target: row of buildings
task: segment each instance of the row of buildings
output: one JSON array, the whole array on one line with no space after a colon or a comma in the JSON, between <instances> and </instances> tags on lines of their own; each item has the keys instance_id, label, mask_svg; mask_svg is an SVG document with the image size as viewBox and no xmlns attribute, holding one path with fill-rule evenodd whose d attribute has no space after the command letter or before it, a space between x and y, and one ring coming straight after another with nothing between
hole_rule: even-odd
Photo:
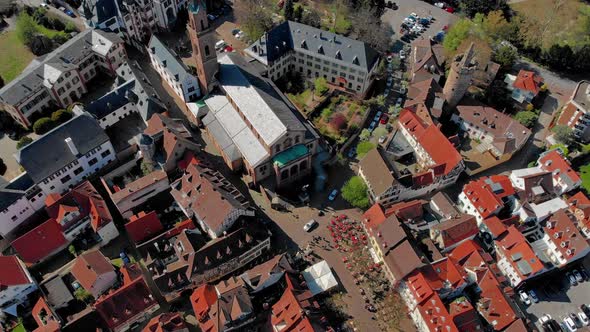
<instances>
[{"instance_id":1,"label":"row of buildings","mask_svg":"<svg viewBox=\"0 0 590 332\"><path fill-rule=\"evenodd\" d=\"M419 331L468 331L490 328L497 331L527 331L528 320L515 301L515 289L521 289L531 282L545 277L548 272L578 263L590 253L587 208L588 198L579 190L582 180L559 150L550 150L540 155L534 167L514 170L508 175L494 175L473 180L465 185L456 203L440 192L426 200L415 199L391 204L374 204L363 216L363 225L368 235L371 249L380 260L390 280L403 297L409 314Z\"/></svg>"}]
</instances>

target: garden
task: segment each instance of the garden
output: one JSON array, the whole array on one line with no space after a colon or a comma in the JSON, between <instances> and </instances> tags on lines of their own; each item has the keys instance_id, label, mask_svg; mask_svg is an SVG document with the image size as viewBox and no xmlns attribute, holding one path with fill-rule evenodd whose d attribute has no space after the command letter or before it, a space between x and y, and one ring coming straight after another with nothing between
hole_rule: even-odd
<instances>
[{"instance_id":1,"label":"garden","mask_svg":"<svg viewBox=\"0 0 590 332\"><path fill-rule=\"evenodd\" d=\"M314 117L313 122L320 133L324 136L339 144L343 144L349 137L355 133L362 124L367 108L363 105L351 100L344 96L340 95L331 97L328 105L325 107Z\"/></svg>"}]
</instances>

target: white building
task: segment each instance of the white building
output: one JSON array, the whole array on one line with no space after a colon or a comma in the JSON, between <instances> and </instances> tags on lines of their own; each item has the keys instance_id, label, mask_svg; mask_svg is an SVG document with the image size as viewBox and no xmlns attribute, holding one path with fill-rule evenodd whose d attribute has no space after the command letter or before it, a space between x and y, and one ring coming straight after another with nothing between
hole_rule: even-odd
<instances>
[{"instance_id":1,"label":"white building","mask_svg":"<svg viewBox=\"0 0 590 332\"><path fill-rule=\"evenodd\" d=\"M87 83L100 72L114 76L116 69L126 60L126 53L122 39L116 35L99 30L88 29L78 34L52 52L40 58L34 59L20 75L0 89L0 106L6 110L17 122L26 127L32 126L31 118L34 114L56 107L65 108L77 100L88 91Z\"/></svg>"},{"instance_id":2,"label":"white building","mask_svg":"<svg viewBox=\"0 0 590 332\"><path fill-rule=\"evenodd\" d=\"M109 138L94 118L87 113L83 113L52 130L21 149L15 155L17 161L38 186L43 195L39 199L43 201L48 194L53 193L63 194L91 175L116 159L114 150Z\"/></svg>"},{"instance_id":3,"label":"white building","mask_svg":"<svg viewBox=\"0 0 590 332\"><path fill-rule=\"evenodd\" d=\"M516 193L508 177L503 175L492 175L494 176L480 178L465 185L458 198L459 208L462 212L475 216L479 227L484 220L489 217L497 215L504 207L512 205L516 203L515 196Z\"/></svg>"},{"instance_id":4,"label":"white building","mask_svg":"<svg viewBox=\"0 0 590 332\"><path fill-rule=\"evenodd\" d=\"M44 207L43 194L28 174L24 172L2 188L0 188L0 236L4 237L20 225L35 213Z\"/></svg>"},{"instance_id":5,"label":"white building","mask_svg":"<svg viewBox=\"0 0 590 332\"><path fill-rule=\"evenodd\" d=\"M5 312L12 312L16 315L16 305L27 302L27 295L37 290L37 286L34 280L26 268L25 264L16 256L0 256L0 265L2 269L2 273L0 273L0 302L0 308Z\"/></svg>"},{"instance_id":6,"label":"white building","mask_svg":"<svg viewBox=\"0 0 590 332\"><path fill-rule=\"evenodd\" d=\"M152 36L147 48L151 63L153 67L161 77L185 103L196 101L201 94L197 78L189 72L189 70L173 51L167 48L156 36Z\"/></svg>"}]
</instances>

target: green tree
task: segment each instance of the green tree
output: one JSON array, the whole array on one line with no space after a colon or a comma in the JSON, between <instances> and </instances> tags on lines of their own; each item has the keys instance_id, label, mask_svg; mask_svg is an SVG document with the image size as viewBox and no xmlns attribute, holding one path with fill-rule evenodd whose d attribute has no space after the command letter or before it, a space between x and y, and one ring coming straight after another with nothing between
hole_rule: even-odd
<instances>
[{"instance_id":1,"label":"green tree","mask_svg":"<svg viewBox=\"0 0 590 332\"><path fill-rule=\"evenodd\" d=\"M314 89L316 94L320 96L324 94L329 90L326 79L322 77L319 77L315 79L314 84Z\"/></svg>"},{"instance_id":2,"label":"green tree","mask_svg":"<svg viewBox=\"0 0 590 332\"><path fill-rule=\"evenodd\" d=\"M502 11L497 10L489 13L485 18L482 23L482 27L486 35L491 38L495 40L508 40L512 39L514 33L516 32L513 25L507 21Z\"/></svg>"},{"instance_id":3,"label":"green tree","mask_svg":"<svg viewBox=\"0 0 590 332\"><path fill-rule=\"evenodd\" d=\"M297 22L301 22L303 17L303 7L300 5L299 5L295 7L293 15L293 20Z\"/></svg>"},{"instance_id":4,"label":"green tree","mask_svg":"<svg viewBox=\"0 0 590 332\"><path fill-rule=\"evenodd\" d=\"M518 53L517 53L516 49L509 45L501 45L496 50L493 55L493 60L500 65L505 68L511 68L515 62L518 57Z\"/></svg>"},{"instance_id":5,"label":"green tree","mask_svg":"<svg viewBox=\"0 0 590 332\"><path fill-rule=\"evenodd\" d=\"M444 48L449 52L454 52L461 44L470 34L473 28L473 24L471 20L467 19L460 19L453 25L449 28L448 32L445 37L443 43Z\"/></svg>"},{"instance_id":6,"label":"green tree","mask_svg":"<svg viewBox=\"0 0 590 332\"><path fill-rule=\"evenodd\" d=\"M485 15L494 10L507 9L506 0L462 0L460 5L461 11L469 17L474 17L476 14L481 13Z\"/></svg>"},{"instance_id":7,"label":"green tree","mask_svg":"<svg viewBox=\"0 0 590 332\"><path fill-rule=\"evenodd\" d=\"M333 110L329 107L325 107L327 108L323 109L320 116L321 116L322 120L327 121L325 122L329 121L329 120L333 113Z\"/></svg>"},{"instance_id":8,"label":"green tree","mask_svg":"<svg viewBox=\"0 0 590 332\"><path fill-rule=\"evenodd\" d=\"M29 144L33 142L33 141L34 140L27 136L22 136L18 142L17 141L16 148L19 149L20 149Z\"/></svg>"},{"instance_id":9,"label":"green tree","mask_svg":"<svg viewBox=\"0 0 590 332\"><path fill-rule=\"evenodd\" d=\"M514 119L521 123L523 125L528 128L532 128L536 124L538 119L538 115L534 112L532 111L519 111L514 117Z\"/></svg>"},{"instance_id":10,"label":"green tree","mask_svg":"<svg viewBox=\"0 0 590 332\"><path fill-rule=\"evenodd\" d=\"M273 27L273 23L271 13L267 5L264 0L244 0L240 1L237 1L234 7L234 13L236 13L238 22L243 30L248 36L250 39L255 40L259 39L264 33L266 31Z\"/></svg>"},{"instance_id":11,"label":"green tree","mask_svg":"<svg viewBox=\"0 0 590 332\"><path fill-rule=\"evenodd\" d=\"M286 0L284 10L284 16L285 20L293 20L294 16L294 9L293 0Z\"/></svg>"},{"instance_id":12,"label":"green tree","mask_svg":"<svg viewBox=\"0 0 590 332\"><path fill-rule=\"evenodd\" d=\"M65 110L61 109L56 111L52 113L51 118L51 119L56 125L59 124L63 123L67 121L73 117L72 113L69 112Z\"/></svg>"},{"instance_id":13,"label":"green tree","mask_svg":"<svg viewBox=\"0 0 590 332\"><path fill-rule=\"evenodd\" d=\"M550 145L550 150L556 149L560 149L563 154L563 155L567 157L569 154L569 150L565 145L561 144L555 144L551 146Z\"/></svg>"},{"instance_id":14,"label":"green tree","mask_svg":"<svg viewBox=\"0 0 590 332\"><path fill-rule=\"evenodd\" d=\"M33 130L36 134L41 135L46 133L55 127L56 125L54 121L47 117L45 117L38 119L33 125Z\"/></svg>"},{"instance_id":15,"label":"green tree","mask_svg":"<svg viewBox=\"0 0 590 332\"><path fill-rule=\"evenodd\" d=\"M0 76L0 88L1 88L5 85L4 78L3 80L2 76Z\"/></svg>"},{"instance_id":16,"label":"green tree","mask_svg":"<svg viewBox=\"0 0 590 332\"><path fill-rule=\"evenodd\" d=\"M348 180L342 188L342 197L349 203L353 206L362 209L368 208L370 204L366 185L361 177L357 176L354 176Z\"/></svg>"},{"instance_id":17,"label":"green tree","mask_svg":"<svg viewBox=\"0 0 590 332\"><path fill-rule=\"evenodd\" d=\"M367 141L371 136L371 132L366 128L364 128L359 135L360 140L363 141Z\"/></svg>"},{"instance_id":18,"label":"green tree","mask_svg":"<svg viewBox=\"0 0 590 332\"><path fill-rule=\"evenodd\" d=\"M556 125L552 130L555 135L555 139L561 143L567 146L573 143L574 139L573 130L569 127L565 125Z\"/></svg>"},{"instance_id":19,"label":"green tree","mask_svg":"<svg viewBox=\"0 0 590 332\"><path fill-rule=\"evenodd\" d=\"M76 26L73 22L69 21L65 24L64 31L69 33L77 31L77 27Z\"/></svg>"},{"instance_id":20,"label":"green tree","mask_svg":"<svg viewBox=\"0 0 590 332\"><path fill-rule=\"evenodd\" d=\"M79 288L75 290L74 295L76 299L85 303L91 303L94 299L92 295L82 287L79 287Z\"/></svg>"},{"instance_id":21,"label":"green tree","mask_svg":"<svg viewBox=\"0 0 590 332\"><path fill-rule=\"evenodd\" d=\"M145 160L145 159L141 161L140 168L144 176L149 174L153 172L154 168L152 163Z\"/></svg>"},{"instance_id":22,"label":"green tree","mask_svg":"<svg viewBox=\"0 0 590 332\"><path fill-rule=\"evenodd\" d=\"M76 257L78 254L76 247L75 248L74 244L70 244L68 247L68 250L72 256Z\"/></svg>"},{"instance_id":23,"label":"green tree","mask_svg":"<svg viewBox=\"0 0 590 332\"><path fill-rule=\"evenodd\" d=\"M39 32L38 27L34 19L24 11L18 15L16 22L16 32L18 37L23 43L29 47L31 46L36 36Z\"/></svg>"},{"instance_id":24,"label":"green tree","mask_svg":"<svg viewBox=\"0 0 590 332\"><path fill-rule=\"evenodd\" d=\"M357 146L357 155L358 159L362 159L368 152L376 147L374 144L369 141L361 141Z\"/></svg>"}]
</instances>

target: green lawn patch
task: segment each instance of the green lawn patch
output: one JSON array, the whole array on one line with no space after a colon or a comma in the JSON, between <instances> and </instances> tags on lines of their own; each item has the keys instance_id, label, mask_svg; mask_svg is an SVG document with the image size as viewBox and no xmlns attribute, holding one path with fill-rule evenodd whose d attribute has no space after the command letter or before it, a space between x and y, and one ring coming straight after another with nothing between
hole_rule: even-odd
<instances>
[{"instance_id":1,"label":"green lawn patch","mask_svg":"<svg viewBox=\"0 0 590 332\"><path fill-rule=\"evenodd\" d=\"M19 39L15 31L10 31L0 35L0 74L6 83L12 80L19 75L28 64L34 59L34 55L30 51Z\"/></svg>"},{"instance_id":2,"label":"green lawn patch","mask_svg":"<svg viewBox=\"0 0 590 332\"><path fill-rule=\"evenodd\" d=\"M590 164L588 164L581 167L580 168L580 174L582 181L582 187L587 191L585 192L590 192Z\"/></svg>"},{"instance_id":3,"label":"green lawn patch","mask_svg":"<svg viewBox=\"0 0 590 332\"><path fill-rule=\"evenodd\" d=\"M301 110L304 110L307 103L311 95L311 91L310 89L306 89L306 90L299 94L286 94L289 98L296 106L298 108Z\"/></svg>"},{"instance_id":4,"label":"green lawn patch","mask_svg":"<svg viewBox=\"0 0 590 332\"><path fill-rule=\"evenodd\" d=\"M26 330L23 325L24 324L20 323L14 327L11 332L26 332Z\"/></svg>"},{"instance_id":5,"label":"green lawn patch","mask_svg":"<svg viewBox=\"0 0 590 332\"><path fill-rule=\"evenodd\" d=\"M121 258L114 258L116 259L111 259L111 264L119 268L121 268L123 266L123 262ZM134 258L132 256L128 256L132 264L136 262Z\"/></svg>"}]
</instances>

